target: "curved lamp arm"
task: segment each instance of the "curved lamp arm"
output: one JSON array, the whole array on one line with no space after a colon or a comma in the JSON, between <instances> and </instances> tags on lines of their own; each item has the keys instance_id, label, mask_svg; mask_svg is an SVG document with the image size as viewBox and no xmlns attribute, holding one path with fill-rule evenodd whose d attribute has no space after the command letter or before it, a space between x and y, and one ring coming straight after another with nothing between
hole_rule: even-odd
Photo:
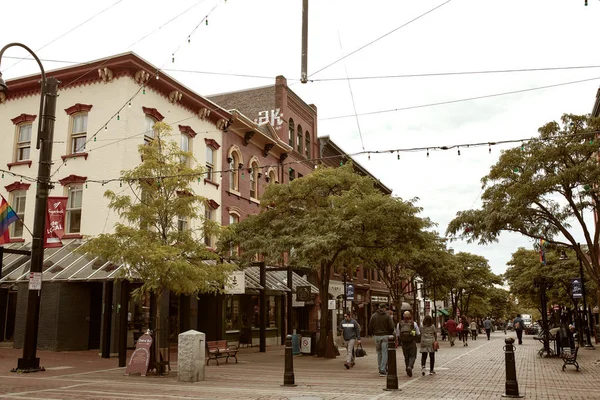
<instances>
[{"instance_id":1,"label":"curved lamp arm","mask_svg":"<svg viewBox=\"0 0 600 400\"><path fill-rule=\"evenodd\" d=\"M21 47L30 53L37 63L40 68L42 80L41 81L41 95L39 115L38 131L36 147L38 149L40 149L41 134L43 130L43 124L44 104L46 93L46 76L45 71L42 64L40 60L34 52L29 47L25 45L20 43L15 42L5 45L0 51L0 65L1 63L3 54L8 48L13 47ZM1 71L0 73L0 79L2 76Z\"/></svg>"}]
</instances>

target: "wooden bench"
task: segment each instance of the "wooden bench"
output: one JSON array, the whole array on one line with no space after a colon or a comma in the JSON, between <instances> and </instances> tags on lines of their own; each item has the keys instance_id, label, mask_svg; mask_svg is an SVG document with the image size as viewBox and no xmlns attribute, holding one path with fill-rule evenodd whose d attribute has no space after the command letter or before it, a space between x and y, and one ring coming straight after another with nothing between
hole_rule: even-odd
<instances>
[{"instance_id":1,"label":"wooden bench","mask_svg":"<svg viewBox=\"0 0 600 400\"><path fill-rule=\"evenodd\" d=\"M206 341L206 350L208 358L205 365L209 365L210 360L214 359L217 363L217 365L220 365L218 359L221 358L226 358L226 362L228 362L229 357L233 357L238 364L237 356L238 346L234 345L229 345L226 340L220 340L216 341Z\"/></svg>"},{"instance_id":2,"label":"wooden bench","mask_svg":"<svg viewBox=\"0 0 600 400\"><path fill-rule=\"evenodd\" d=\"M574 350L562 352L561 355L560 355L564 362L562 369L564 372L567 365L573 365L576 367L576 371L579 371L579 365L577 361L577 356L579 348L579 346L577 346Z\"/></svg>"}]
</instances>

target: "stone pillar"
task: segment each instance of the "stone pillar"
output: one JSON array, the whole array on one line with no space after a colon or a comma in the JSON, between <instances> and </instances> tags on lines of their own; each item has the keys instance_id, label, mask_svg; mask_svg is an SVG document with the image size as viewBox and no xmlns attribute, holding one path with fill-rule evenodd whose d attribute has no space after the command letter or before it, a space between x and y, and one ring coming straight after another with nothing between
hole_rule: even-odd
<instances>
[{"instance_id":1,"label":"stone pillar","mask_svg":"<svg viewBox=\"0 0 600 400\"><path fill-rule=\"evenodd\" d=\"M192 382L203 381L205 378L205 333L200 332L193 330L188 331L178 335L178 380L184 382Z\"/></svg>"}]
</instances>

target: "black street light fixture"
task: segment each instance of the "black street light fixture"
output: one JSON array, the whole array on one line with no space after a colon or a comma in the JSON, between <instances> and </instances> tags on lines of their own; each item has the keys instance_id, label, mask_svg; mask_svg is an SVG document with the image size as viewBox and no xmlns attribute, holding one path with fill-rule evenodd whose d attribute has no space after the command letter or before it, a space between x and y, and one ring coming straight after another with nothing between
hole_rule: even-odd
<instances>
[{"instance_id":1,"label":"black street light fixture","mask_svg":"<svg viewBox=\"0 0 600 400\"><path fill-rule=\"evenodd\" d=\"M30 53L39 65L41 72L41 93L37 142L36 148L40 150L37 180L37 184L30 266L30 273L35 274L37 279L41 280L44 250L43 240L45 228L45 217L48 194L51 188L50 177L50 172L52 161L52 151L57 92L59 81L52 77L47 78L40 60L30 48L20 43L9 43L0 50L0 64L5 51L11 47L21 47ZM18 365L12 372L35 372L44 370L36 356L38 333L41 289L32 289L30 284L27 306L27 313L23 346L23 357L18 359ZM0 91L7 91L8 87L0 72Z\"/></svg>"}]
</instances>

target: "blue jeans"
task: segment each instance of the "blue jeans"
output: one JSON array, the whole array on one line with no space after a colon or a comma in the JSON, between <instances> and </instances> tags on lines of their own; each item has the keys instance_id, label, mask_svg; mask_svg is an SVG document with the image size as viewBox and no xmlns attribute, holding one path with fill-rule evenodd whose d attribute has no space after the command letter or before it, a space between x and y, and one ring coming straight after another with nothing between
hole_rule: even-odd
<instances>
[{"instance_id":1,"label":"blue jeans","mask_svg":"<svg viewBox=\"0 0 600 400\"><path fill-rule=\"evenodd\" d=\"M378 368L380 373L385 374L387 373L388 353L388 335L380 336L374 335L375 341L377 354Z\"/></svg>"}]
</instances>

